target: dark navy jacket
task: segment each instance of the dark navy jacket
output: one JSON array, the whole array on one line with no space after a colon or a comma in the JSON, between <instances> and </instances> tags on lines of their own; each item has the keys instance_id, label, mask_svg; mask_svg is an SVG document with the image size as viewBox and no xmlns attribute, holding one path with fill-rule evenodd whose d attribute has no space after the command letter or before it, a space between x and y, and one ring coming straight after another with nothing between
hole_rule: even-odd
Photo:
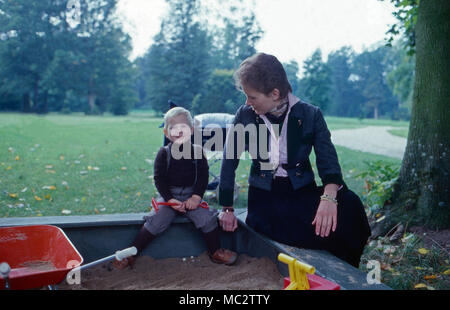
<instances>
[{"instance_id":1,"label":"dark navy jacket","mask_svg":"<svg viewBox=\"0 0 450 310\"><path fill-rule=\"evenodd\" d=\"M309 184L314 181L314 174L309 159L313 146L315 152L317 169L323 185L331 183L343 185L344 183L335 148L331 141L331 136L319 107L298 100L292 107L288 116L287 131L287 150L288 164L282 166L287 172L294 190L298 189ZM233 131L229 131L223 157L220 176L219 195L219 204L225 206L233 206L233 192L235 180L235 171L239 162L240 154L236 154L231 158L225 158L227 148L232 148L230 136ZM241 124L245 127L249 124L254 124L258 128L257 133L258 137L251 136L251 132L245 136L245 151L249 151L249 141L260 141L261 130L266 130L266 136L271 137L264 122L249 106L243 105L236 112L233 124ZM258 153L256 158L252 158L252 163L249 178L249 185L271 191L271 187L274 171L261 169L261 162L269 162L269 159ZM235 141L234 152L238 148ZM258 143L257 150L261 150Z\"/></svg>"}]
</instances>

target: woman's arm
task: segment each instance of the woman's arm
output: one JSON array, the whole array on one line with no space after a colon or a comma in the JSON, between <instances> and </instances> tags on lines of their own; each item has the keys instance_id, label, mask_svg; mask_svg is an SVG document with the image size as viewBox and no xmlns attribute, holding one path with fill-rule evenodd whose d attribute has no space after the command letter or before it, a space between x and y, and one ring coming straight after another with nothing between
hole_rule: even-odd
<instances>
[{"instance_id":1,"label":"woman's arm","mask_svg":"<svg viewBox=\"0 0 450 310\"><path fill-rule=\"evenodd\" d=\"M324 191L322 196L314 219L311 225L315 225L315 232L322 237L328 237L331 231L335 231L337 224L337 204L336 200L337 192L344 183L336 151L334 145L332 144L330 131L329 131L320 109L317 109L314 118L314 149L316 156L316 164L318 172L324 186Z\"/></svg>"},{"instance_id":2,"label":"woman's arm","mask_svg":"<svg viewBox=\"0 0 450 310\"><path fill-rule=\"evenodd\" d=\"M311 225L315 225L315 232L322 237L328 237L332 230L334 232L337 226L337 206L336 197L340 186L344 184L336 150L331 140L331 135L320 109L317 109L314 119L314 149L316 156L316 163L318 171L324 187L324 191L322 196L314 219Z\"/></svg>"},{"instance_id":3,"label":"woman's arm","mask_svg":"<svg viewBox=\"0 0 450 310\"><path fill-rule=\"evenodd\" d=\"M239 130L235 130L237 124L241 123L241 116L242 106L236 113L233 123L233 125L228 131L224 148L221 166L219 188L219 204L223 206L232 207L234 202L235 172L239 164L240 157L244 149L238 145L238 141L244 141L244 139L238 139Z\"/></svg>"},{"instance_id":4,"label":"woman's arm","mask_svg":"<svg viewBox=\"0 0 450 310\"><path fill-rule=\"evenodd\" d=\"M328 184L326 184L324 188L324 195L330 196L331 197L335 199L337 195L337 193L340 187L341 186L336 184L330 183Z\"/></svg>"},{"instance_id":5,"label":"woman's arm","mask_svg":"<svg viewBox=\"0 0 450 310\"><path fill-rule=\"evenodd\" d=\"M316 164L319 175L324 185L333 184L343 185L344 183L342 176L341 168L339 164L336 150L331 140L331 135L321 111L317 109L314 115L314 140L313 144L316 157Z\"/></svg>"},{"instance_id":6,"label":"woman's arm","mask_svg":"<svg viewBox=\"0 0 450 310\"><path fill-rule=\"evenodd\" d=\"M237 135L233 128L235 125L240 123L240 115L242 108L241 106L236 113L233 123L233 127L228 132L224 148L221 169L219 187L219 204L223 206L222 212L219 215L219 222L224 231L234 231L237 227L237 219L234 214L233 204L234 198L235 172L238 166L241 153L238 152L241 148L237 145L237 141L241 141L243 139L237 139Z\"/></svg>"}]
</instances>

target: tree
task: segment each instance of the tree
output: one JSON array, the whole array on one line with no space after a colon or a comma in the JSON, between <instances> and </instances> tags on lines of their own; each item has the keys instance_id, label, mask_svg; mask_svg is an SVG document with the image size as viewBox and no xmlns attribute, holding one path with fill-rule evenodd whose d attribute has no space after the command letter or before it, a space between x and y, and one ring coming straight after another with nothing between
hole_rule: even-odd
<instances>
[{"instance_id":1,"label":"tree","mask_svg":"<svg viewBox=\"0 0 450 310\"><path fill-rule=\"evenodd\" d=\"M113 113L125 114L134 102L133 95L122 88L133 78L131 64L128 60L128 56L131 50L131 38L122 31L121 24L116 16L117 0L89 0L80 2L80 23L75 29L76 36L72 42L76 44L71 46L72 50L80 60L71 74L77 78L77 92L87 99L88 106L84 110L88 113L94 113L98 108L102 113L108 106ZM133 89L130 83L127 87Z\"/></svg>"},{"instance_id":2,"label":"tree","mask_svg":"<svg viewBox=\"0 0 450 310\"><path fill-rule=\"evenodd\" d=\"M54 39L60 29L55 21L66 8L65 3L56 0L34 1L16 0L18 1L0 1L0 23L2 46L0 50L0 61L2 65L0 76L1 83L0 92L17 97L22 97L22 104L20 108L23 112L31 112L33 107L35 111L40 102L40 90L42 82L42 75L53 57L57 43ZM44 106L46 106L47 94L44 90Z\"/></svg>"},{"instance_id":3,"label":"tree","mask_svg":"<svg viewBox=\"0 0 450 310\"><path fill-rule=\"evenodd\" d=\"M328 56L327 65L330 69L331 75L331 88L330 95L332 99L328 110L329 114L344 117L359 117L361 114L361 107L364 101L364 98L356 88L355 85L353 70L353 62L356 56L355 53L351 47L342 47L341 49L331 52Z\"/></svg>"},{"instance_id":4,"label":"tree","mask_svg":"<svg viewBox=\"0 0 450 310\"><path fill-rule=\"evenodd\" d=\"M208 113L213 113L218 112L235 114L238 108L245 100L245 96L235 88L233 77L233 70L224 70L216 69L211 74L206 84L203 92L198 94L193 101L192 110L195 114Z\"/></svg>"},{"instance_id":5,"label":"tree","mask_svg":"<svg viewBox=\"0 0 450 310\"><path fill-rule=\"evenodd\" d=\"M214 67L222 69L235 70L242 61L256 53L255 44L262 38L263 32L257 20L253 10L255 3L241 0L229 0L222 3L218 12L209 12L210 16L218 16L214 18L221 21L222 27L218 26L212 27L214 43Z\"/></svg>"},{"instance_id":6,"label":"tree","mask_svg":"<svg viewBox=\"0 0 450 310\"><path fill-rule=\"evenodd\" d=\"M304 61L304 76L300 82L300 92L303 98L307 100L310 103L319 107L323 110L326 110L330 102L330 90L331 84L329 67L322 61L322 53L320 49L317 49L312 55L311 57Z\"/></svg>"},{"instance_id":7,"label":"tree","mask_svg":"<svg viewBox=\"0 0 450 310\"><path fill-rule=\"evenodd\" d=\"M392 113L392 111L397 109L398 104L387 85L385 80L386 70L386 61L387 47L383 46L379 46L371 50L366 50L356 56L353 62L353 79L355 82L355 87L363 97L363 111L365 117L372 117L376 119L382 115Z\"/></svg>"},{"instance_id":8,"label":"tree","mask_svg":"<svg viewBox=\"0 0 450 310\"><path fill-rule=\"evenodd\" d=\"M205 5L206 1L196 0L183 1L179 0L166 0L169 5L168 15L163 18L160 31L154 38L154 42L145 55L135 62L139 69L137 90L139 88L140 105L148 106L159 112L165 112L168 107L167 103L169 99L180 105L189 109L193 107L197 110L211 94L209 81L216 79L221 83L228 83L216 74L214 70L234 70L243 60L256 52L255 44L261 37L263 33L259 26L255 16L249 8L248 3L241 0L231 0L221 3L220 9ZM235 93L233 89L227 98L223 97L223 102L214 101L213 106L205 105L206 109L233 111L239 103L235 102Z\"/></svg>"},{"instance_id":9,"label":"tree","mask_svg":"<svg viewBox=\"0 0 450 310\"><path fill-rule=\"evenodd\" d=\"M155 110L164 112L167 108L167 102L170 98L179 105L190 109L194 97L203 86L211 71L210 63L211 39L203 24L198 19L200 12L200 2L196 0L185 1L181 0L166 0L169 5L169 14L163 19L160 32L155 37L155 42L147 54L149 67L147 87L148 101Z\"/></svg>"},{"instance_id":10,"label":"tree","mask_svg":"<svg viewBox=\"0 0 450 310\"><path fill-rule=\"evenodd\" d=\"M393 5L398 9L392 13L398 19L399 23L392 25L387 34L391 35L388 40L388 46L392 46L392 41L393 43L395 37L401 34L403 39L403 43L406 48L409 55L413 55L415 52L416 38L415 27L417 22L418 12L418 5L420 0L390 0Z\"/></svg>"},{"instance_id":11,"label":"tree","mask_svg":"<svg viewBox=\"0 0 450 310\"><path fill-rule=\"evenodd\" d=\"M22 111L33 111L45 113L50 110L84 110L90 114L97 110L103 111L107 109L122 114L135 102L130 81L134 78L131 64L127 58L131 50L130 37L123 32L115 14L117 0L53 0L31 1L18 0L16 1L0 1L0 24L2 31L0 38L3 42L0 48L0 62L3 66L0 71L0 93L11 102L11 97L22 97Z\"/></svg>"},{"instance_id":12,"label":"tree","mask_svg":"<svg viewBox=\"0 0 450 310\"><path fill-rule=\"evenodd\" d=\"M135 106L137 108L151 108L147 100L147 89L146 85L149 77L149 70L150 64L148 63L149 57L142 56L135 58L134 65L137 71L136 74L137 74L134 87L137 91L138 101Z\"/></svg>"},{"instance_id":13,"label":"tree","mask_svg":"<svg viewBox=\"0 0 450 310\"><path fill-rule=\"evenodd\" d=\"M412 104L414 81L415 57L414 55L409 55L398 43L392 47L387 56L392 59L392 63L386 74L385 80L390 90L397 99L399 103L399 107L397 113L397 118L408 119L409 121Z\"/></svg>"},{"instance_id":14,"label":"tree","mask_svg":"<svg viewBox=\"0 0 450 310\"><path fill-rule=\"evenodd\" d=\"M450 227L450 196L449 192L450 168L450 116L448 108L450 77L450 60L448 56L450 52L450 2L446 0L436 0L434 1L420 1L415 29L416 65L413 101L407 145L389 211L393 218L405 218L416 224L421 224L434 229L441 229Z\"/></svg>"},{"instance_id":15,"label":"tree","mask_svg":"<svg viewBox=\"0 0 450 310\"><path fill-rule=\"evenodd\" d=\"M299 90L299 85L300 81L298 76L299 72L299 66L297 62L298 61L292 60L290 62L286 63L283 64L284 69L285 69L288 80L291 85L293 94L298 94Z\"/></svg>"}]
</instances>

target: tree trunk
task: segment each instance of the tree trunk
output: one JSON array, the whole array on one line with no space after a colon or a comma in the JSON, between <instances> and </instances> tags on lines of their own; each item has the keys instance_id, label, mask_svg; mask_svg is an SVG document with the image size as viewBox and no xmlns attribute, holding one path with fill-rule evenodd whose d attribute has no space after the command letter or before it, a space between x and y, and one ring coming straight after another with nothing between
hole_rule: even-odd
<instances>
[{"instance_id":1,"label":"tree trunk","mask_svg":"<svg viewBox=\"0 0 450 310\"><path fill-rule=\"evenodd\" d=\"M41 111L41 113L46 114L48 113L48 93L47 89L44 93L42 106Z\"/></svg>"},{"instance_id":2,"label":"tree trunk","mask_svg":"<svg viewBox=\"0 0 450 310\"><path fill-rule=\"evenodd\" d=\"M94 111L95 105L95 101L96 97L95 94L91 93L89 93L88 98L88 103L90 108L90 112L93 113Z\"/></svg>"},{"instance_id":3,"label":"tree trunk","mask_svg":"<svg viewBox=\"0 0 450 310\"><path fill-rule=\"evenodd\" d=\"M30 96L28 92L26 93L24 93L22 97L22 105L21 109L23 113L30 113L31 111L31 105Z\"/></svg>"},{"instance_id":4,"label":"tree trunk","mask_svg":"<svg viewBox=\"0 0 450 310\"><path fill-rule=\"evenodd\" d=\"M411 224L423 225L433 229L441 229L450 227L450 207L449 203L450 174L450 119L449 115L450 81L450 47L450 0L421 0L419 7L416 28L416 70L413 103L410 123L408 140L399 176L392 199L393 204L389 209L394 217L406 219Z\"/></svg>"},{"instance_id":5,"label":"tree trunk","mask_svg":"<svg viewBox=\"0 0 450 310\"><path fill-rule=\"evenodd\" d=\"M36 80L34 84L33 97L33 104L34 110L35 112L39 112L38 109L39 109L38 100L39 91L38 80Z\"/></svg>"},{"instance_id":6,"label":"tree trunk","mask_svg":"<svg viewBox=\"0 0 450 310\"><path fill-rule=\"evenodd\" d=\"M378 119L379 117L379 112L378 105L375 105L374 108L374 119Z\"/></svg>"},{"instance_id":7,"label":"tree trunk","mask_svg":"<svg viewBox=\"0 0 450 310\"><path fill-rule=\"evenodd\" d=\"M90 77L89 82L88 98L88 102L90 110L90 114L93 114L95 106L96 94L95 96L94 89L93 91L94 85L93 79L94 78Z\"/></svg>"}]
</instances>

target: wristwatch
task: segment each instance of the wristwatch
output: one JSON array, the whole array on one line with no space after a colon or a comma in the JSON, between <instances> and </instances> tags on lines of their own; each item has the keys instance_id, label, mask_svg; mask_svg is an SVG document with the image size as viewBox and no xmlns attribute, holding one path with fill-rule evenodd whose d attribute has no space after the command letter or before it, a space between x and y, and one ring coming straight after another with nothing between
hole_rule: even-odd
<instances>
[{"instance_id":1,"label":"wristwatch","mask_svg":"<svg viewBox=\"0 0 450 310\"><path fill-rule=\"evenodd\" d=\"M224 207L223 206L222 211L226 213L230 212L234 212L234 208L232 207Z\"/></svg>"}]
</instances>

